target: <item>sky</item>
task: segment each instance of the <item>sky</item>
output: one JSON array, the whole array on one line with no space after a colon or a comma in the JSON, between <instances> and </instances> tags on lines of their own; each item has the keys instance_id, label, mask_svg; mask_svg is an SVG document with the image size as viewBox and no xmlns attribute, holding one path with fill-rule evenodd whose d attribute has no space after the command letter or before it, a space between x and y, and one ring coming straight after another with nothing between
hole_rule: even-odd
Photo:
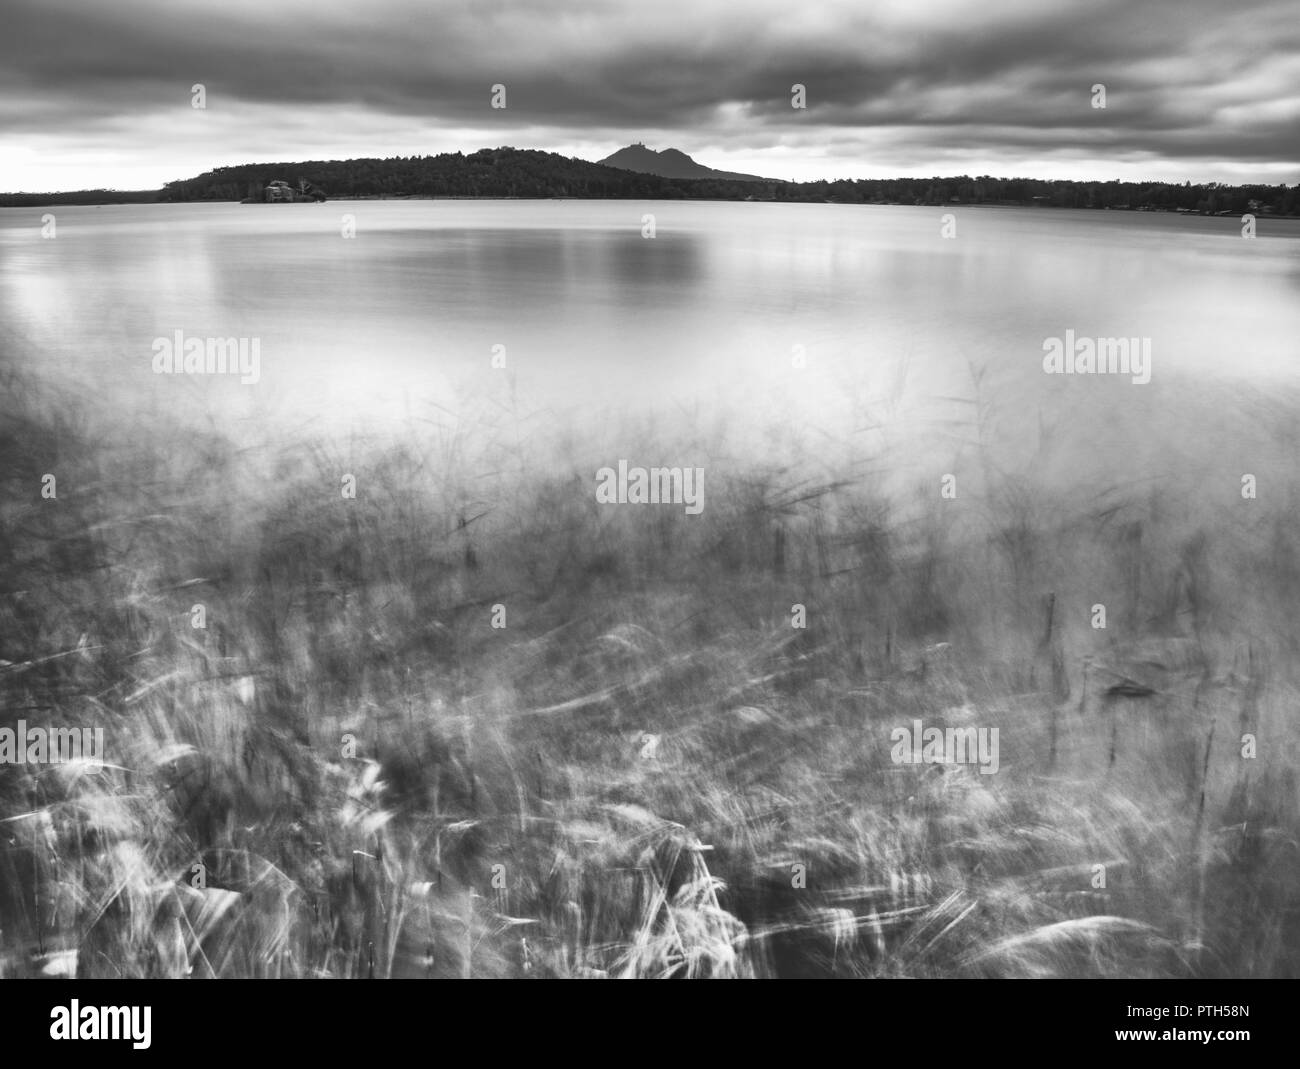
<instances>
[{"instance_id":1,"label":"sky","mask_svg":"<svg viewBox=\"0 0 1300 1069\"><path fill-rule=\"evenodd\" d=\"M682 149L711 167L785 179L979 174L1088 180L1300 182L1300 26L1295 0L707 0L156 0L0 0L0 190L145 189L237 163L421 155L511 145L597 160L631 142ZM505 86L505 108L491 107L495 85ZM792 107L795 84L803 86L805 108ZM203 86L204 108L194 107L196 85Z\"/></svg>"}]
</instances>

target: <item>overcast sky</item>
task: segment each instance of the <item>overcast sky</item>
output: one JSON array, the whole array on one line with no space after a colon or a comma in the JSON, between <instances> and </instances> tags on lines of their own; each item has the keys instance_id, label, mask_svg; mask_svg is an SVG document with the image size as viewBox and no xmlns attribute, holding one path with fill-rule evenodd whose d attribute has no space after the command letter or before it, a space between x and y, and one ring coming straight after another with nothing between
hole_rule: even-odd
<instances>
[{"instance_id":1,"label":"overcast sky","mask_svg":"<svg viewBox=\"0 0 1300 1069\"><path fill-rule=\"evenodd\" d=\"M154 187L229 163L422 154L505 145L545 149L595 160L632 141L681 148L710 166L790 179L981 173L1043 177L1300 182L1300 17L1294 0L613 0L0 0L0 191ZM793 84L806 85L806 109L791 107ZM506 109L490 107L495 83L506 85ZM206 87L206 109L190 106L195 82ZM1093 85L1106 86L1106 109L1093 108Z\"/></svg>"}]
</instances>

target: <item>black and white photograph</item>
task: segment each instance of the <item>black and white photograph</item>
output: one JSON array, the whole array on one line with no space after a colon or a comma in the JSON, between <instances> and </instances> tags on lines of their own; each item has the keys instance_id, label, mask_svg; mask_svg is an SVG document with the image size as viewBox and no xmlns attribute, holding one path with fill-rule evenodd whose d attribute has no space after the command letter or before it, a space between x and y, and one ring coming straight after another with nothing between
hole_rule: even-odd
<instances>
[{"instance_id":1,"label":"black and white photograph","mask_svg":"<svg viewBox=\"0 0 1300 1069\"><path fill-rule=\"evenodd\" d=\"M1300 976L1300 20L1293 0L546 0L3 0L0 4L0 976L45 999L50 1039L148 1042L148 1018L60 995L82 981L721 979L940 981L1262 981ZM1248 997L1127 1008L1134 1039L1249 1040Z\"/></svg>"}]
</instances>

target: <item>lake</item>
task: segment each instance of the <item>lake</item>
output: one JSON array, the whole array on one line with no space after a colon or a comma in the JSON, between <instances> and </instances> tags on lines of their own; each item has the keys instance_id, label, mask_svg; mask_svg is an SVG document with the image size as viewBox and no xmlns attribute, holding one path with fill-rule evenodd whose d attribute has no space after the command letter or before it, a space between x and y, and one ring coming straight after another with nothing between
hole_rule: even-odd
<instances>
[{"instance_id":1,"label":"lake","mask_svg":"<svg viewBox=\"0 0 1300 1069\"><path fill-rule=\"evenodd\" d=\"M734 446L780 454L771 427L797 428L806 447L874 435L914 452L941 438L968 440L974 411L1013 450L1031 441L1046 421L1068 421L1097 403L1141 431L1161 390L1176 382L1209 384L1227 400L1238 389L1295 385L1300 317L1300 221L1259 218L1257 238L1243 239L1241 220L1156 214L1015 209L689 202L425 200L282 205L196 204L0 209L0 311L4 356L131 418L192 416L235 435L376 430L401 421L460 418L475 404L542 414L613 449L622 430L643 434L660 419L722 420ZM1044 343L1067 334L1148 341L1150 383L1119 375L1047 375ZM183 337L256 339L260 365L256 384L236 377L155 373L155 341ZM54 215L54 238L42 237L46 214Z\"/></svg>"}]
</instances>

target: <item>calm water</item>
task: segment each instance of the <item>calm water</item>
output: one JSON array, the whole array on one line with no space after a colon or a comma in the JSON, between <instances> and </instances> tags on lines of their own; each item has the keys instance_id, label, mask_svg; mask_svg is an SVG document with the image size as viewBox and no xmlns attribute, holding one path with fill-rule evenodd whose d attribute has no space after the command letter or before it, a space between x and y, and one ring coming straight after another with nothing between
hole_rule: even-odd
<instances>
[{"instance_id":1,"label":"calm water","mask_svg":"<svg viewBox=\"0 0 1300 1069\"><path fill-rule=\"evenodd\" d=\"M638 411L717 412L748 428L786 419L836 437L891 425L907 440L943 433L978 400L993 401L1005 428L1029 428L1045 404L1060 410L1103 393L1140 419L1146 387L1043 375L1043 340L1065 334L1152 338L1152 387L1182 378L1273 383L1296 381L1300 315L1300 222L1261 218L1258 239L1242 240L1240 221L1143 214L955 208L957 237L941 238L942 208L651 202L416 201L243 206L231 204L0 209L0 327L5 359L16 360L125 410L176 414L192 409L236 433L269 426L358 427L461 410L474 397L512 396L523 407L567 414L575 427L620 426ZM260 382L157 375L152 371L153 341L184 335L259 338ZM491 369L493 346L505 346L506 372ZM42 215L55 214L56 238L42 239ZM341 236L343 214L355 215L356 238ZM656 237L642 237L644 214L655 215Z\"/></svg>"}]
</instances>

